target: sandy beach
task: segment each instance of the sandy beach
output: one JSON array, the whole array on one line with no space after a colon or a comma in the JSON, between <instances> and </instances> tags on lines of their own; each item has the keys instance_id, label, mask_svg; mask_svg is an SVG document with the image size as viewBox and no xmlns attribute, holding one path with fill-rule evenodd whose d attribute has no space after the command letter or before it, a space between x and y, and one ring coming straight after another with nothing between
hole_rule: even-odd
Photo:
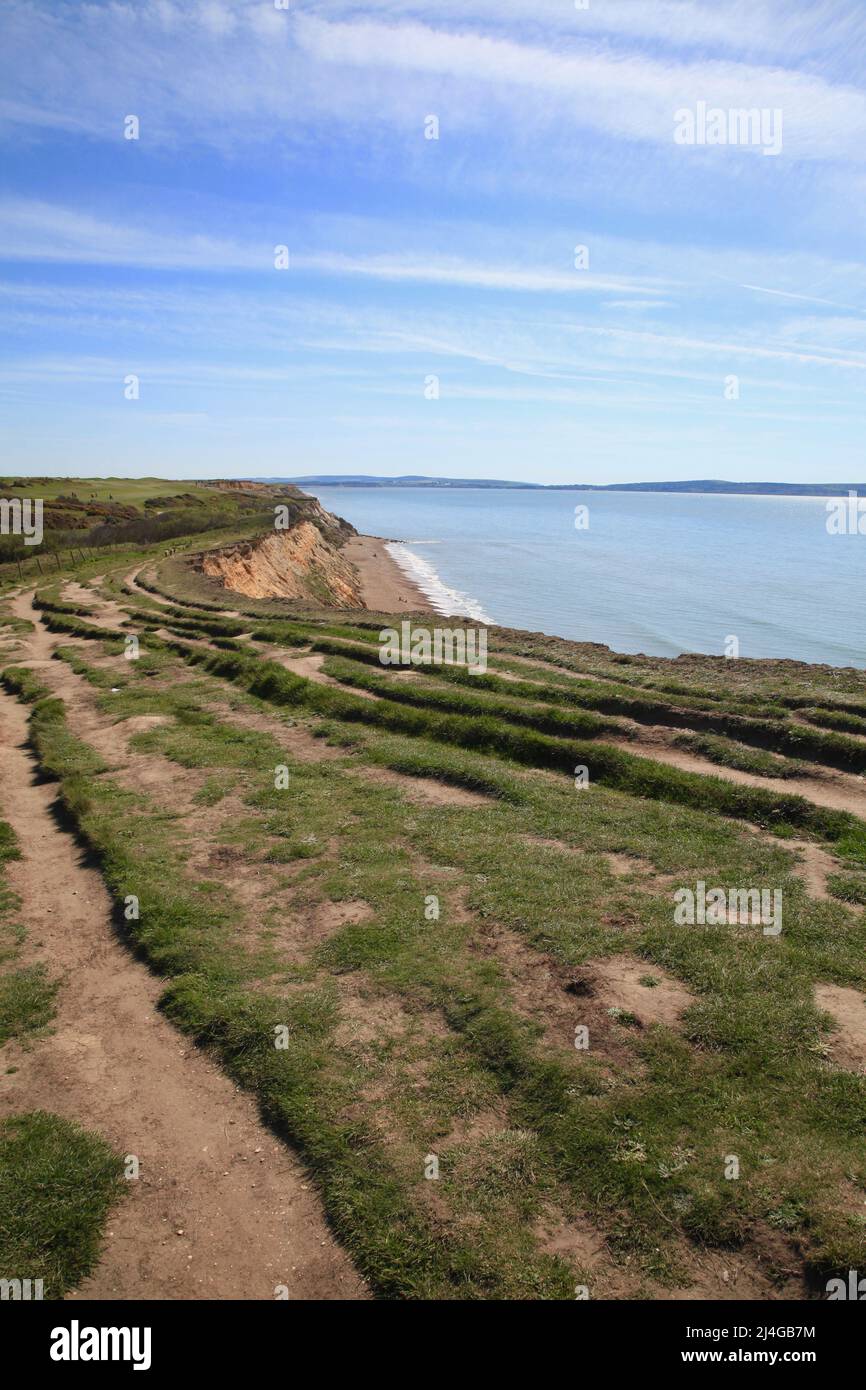
<instances>
[{"instance_id":1,"label":"sandy beach","mask_svg":"<svg viewBox=\"0 0 866 1390\"><path fill-rule=\"evenodd\" d=\"M361 580L363 600L371 611L390 613L400 611L429 613L434 611L429 601L420 589L404 573L386 549L386 543L381 537L357 536L348 541L342 551L343 556L356 567Z\"/></svg>"}]
</instances>

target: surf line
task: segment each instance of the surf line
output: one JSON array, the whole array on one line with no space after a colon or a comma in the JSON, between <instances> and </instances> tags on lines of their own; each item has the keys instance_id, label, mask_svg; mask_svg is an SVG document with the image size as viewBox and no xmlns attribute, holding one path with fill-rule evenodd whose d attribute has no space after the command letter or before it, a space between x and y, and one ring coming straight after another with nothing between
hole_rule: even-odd
<instances>
[{"instance_id":1,"label":"surf line","mask_svg":"<svg viewBox=\"0 0 866 1390\"><path fill-rule=\"evenodd\" d=\"M456 616L467 617L484 624L491 624L495 621L485 611L479 601L446 585L435 569L427 560L413 552L403 542L386 542L386 549L406 576L425 594L435 611L445 616Z\"/></svg>"}]
</instances>

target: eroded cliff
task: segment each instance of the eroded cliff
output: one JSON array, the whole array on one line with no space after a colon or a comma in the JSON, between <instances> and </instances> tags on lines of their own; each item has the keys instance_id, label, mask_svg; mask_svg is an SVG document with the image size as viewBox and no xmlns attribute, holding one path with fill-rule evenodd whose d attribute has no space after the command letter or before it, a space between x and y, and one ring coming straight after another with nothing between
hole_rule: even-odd
<instances>
[{"instance_id":1,"label":"eroded cliff","mask_svg":"<svg viewBox=\"0 0 866 1390\"><path fill-rule=\"evenodd\" d=\"M345 559L336 540L327 538L313 520L302 520L287 531L276 531L263 537L205 553L200 562L204 574L221 582L225 588L252 598L291 598L350 608L364 608L360 580L355 566ZM339 535L338 519L324 513L328 520L328 528L335 536Z\"/></svg>"}]
</instances>

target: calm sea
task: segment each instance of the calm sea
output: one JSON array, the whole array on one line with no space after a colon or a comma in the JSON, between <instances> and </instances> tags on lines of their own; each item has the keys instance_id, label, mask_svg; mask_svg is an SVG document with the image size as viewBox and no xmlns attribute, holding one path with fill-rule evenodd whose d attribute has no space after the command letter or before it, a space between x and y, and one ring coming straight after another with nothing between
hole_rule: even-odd
<instances>
[{"instance_id":1,"label":"calm sea","mask_svg":"<svg viewBox=\"0 0 866 1390\"><path fill-rule=\"evenodd\" d=\"M866 668L866 535L828 535L826 499L735 496L478 490L401 490L331 486L307 489L362 531L401 542L391 551L443 612L459 613L503 625L604 644L619 652L672 656L689 651L722 655L729 636L737 637L742 657L785 657ZM588 529L575 529L575 507L588 507Z\"/></svg>"}]
</instances>

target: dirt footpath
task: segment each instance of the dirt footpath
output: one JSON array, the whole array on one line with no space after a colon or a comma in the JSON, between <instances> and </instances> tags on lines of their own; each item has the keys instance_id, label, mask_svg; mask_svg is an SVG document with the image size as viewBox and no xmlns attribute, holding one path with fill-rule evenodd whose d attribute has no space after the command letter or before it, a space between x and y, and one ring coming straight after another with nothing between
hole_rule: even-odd
<instances>
[{"instance_id":1,"label":"dirt footpath","mask_svg":"<svg viewBox=\"0 0 866 1390\"><path fill-rule=\"evenodd\" d=\"M103 1258L93 1276L72 1297L103 1299L274 1299L276 1286L285 1285L291 1299L350 1299L367 1297L363 1283L329 1230L312 1183L298 1159L259 1122L254 1103L165 1019L155 1007L163 985L118 940L112 926L111 903L100 876L71 834L60 827L52 811L57 787L40 780L27 744L26 710L12 697L0 692L0 740L3 768L0 813L14 826L24 857L8 867L11 884L22 900L21 918L28 932L22 962L42 961L61 982L53 1034L24 1051L14 1039L4 1047L0 1077L0 1115L44 1107L100 1133L121 1153L137 1155L141 1168L108 1224ZM40 628L17 661L45 660L51 638Z\"/></svg>"}]
</instances>

